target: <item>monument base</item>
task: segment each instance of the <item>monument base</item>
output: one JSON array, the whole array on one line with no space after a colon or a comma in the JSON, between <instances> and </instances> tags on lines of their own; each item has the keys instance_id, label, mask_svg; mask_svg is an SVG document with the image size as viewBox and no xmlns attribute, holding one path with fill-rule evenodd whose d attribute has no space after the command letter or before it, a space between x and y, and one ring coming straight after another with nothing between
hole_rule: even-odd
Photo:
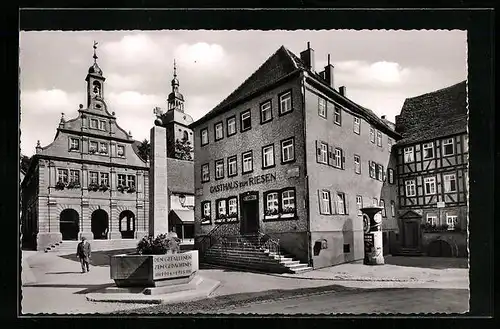
<instances>
[{"instance_id":1,"label":"monument base","mask_svg":"<svg viewBox=\"0 0 500 329\"><path fill-rule=\"evenodd\" d=\"M189 283L164 286L162 287L151 287L147 288L133 287L124 288L116 287L109 287L92 293L86 294L86 299L95 302L145 303L150 304L163 304L184 302L208 298L212 292L219 288L220 282L215 280L205 278L195 275Z\"/></svg>"}]
</instances>

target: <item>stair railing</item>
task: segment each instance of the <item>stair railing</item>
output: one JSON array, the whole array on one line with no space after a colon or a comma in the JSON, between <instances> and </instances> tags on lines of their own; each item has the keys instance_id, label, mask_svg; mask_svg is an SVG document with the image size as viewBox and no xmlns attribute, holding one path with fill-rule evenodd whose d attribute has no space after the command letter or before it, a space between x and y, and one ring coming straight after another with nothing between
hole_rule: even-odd
<instances>
[{"instance_id":1,"label":"stair railing","mask_svg":"<svg viewBox=\"0 0 500 329\"><path fill-rule=\"evenodd\" d=\"M221 242L223 240L223 236L219 235L217 235L218 231L224 224L224 223L216 226L206 235L202 236L196 244L201 256L203 256L206 251L210 248L216 244Z\"/></svg>"}]
</instances>

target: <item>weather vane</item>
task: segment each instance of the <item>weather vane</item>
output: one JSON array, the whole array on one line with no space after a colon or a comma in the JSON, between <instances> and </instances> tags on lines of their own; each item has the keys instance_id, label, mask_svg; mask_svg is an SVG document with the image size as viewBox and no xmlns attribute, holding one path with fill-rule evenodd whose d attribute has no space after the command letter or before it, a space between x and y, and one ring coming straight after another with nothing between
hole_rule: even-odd
<instances>
[{"instance_id":1,"label":"weather vane","mask_svg":"<svg viewBox=\"0 0 500 329\"><path fill-rule=\"evenodd\" d=\"M98 42L94 40L93 47L94 51L94 55L93 56L95 62L97 58L98 58L96 54L96 50L97 48Z\"/></svg>"}]
</instances>

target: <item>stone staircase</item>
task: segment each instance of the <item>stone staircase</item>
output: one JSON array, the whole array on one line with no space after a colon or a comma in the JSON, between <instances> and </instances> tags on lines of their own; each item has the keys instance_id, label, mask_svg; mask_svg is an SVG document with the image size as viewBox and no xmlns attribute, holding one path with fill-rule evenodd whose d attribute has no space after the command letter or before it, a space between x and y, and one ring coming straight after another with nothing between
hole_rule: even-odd
<instances>
[{"instance_id":1,"label":"stone staircase","mask_svg":"<svg viewBox=\"0 0 500 329\"><path fill-rule=\"evenodd\" d=\"M213 240L217 241L204 250L200 255L200 262L206 264L217 265L232 268L237 268L267 272L272 273L298 273L312 270L312 268L296 259L291 255L281 252L278 241L264 234L260 233L260 235L254 236L240 236L226 237L222 236Z\"/></svg>"},{"instance_id":2,"label":"stone staircase","mask_svg":"<svg viewBox=\"0 0 500 329\"><path fill-rule=\"evenodd\" d=\"M410 257L419 256L425 256L425 254L424 252L414 248L403 248L405 247L401 248L396 252L393 252L393 255L398 256L412 256Z\"/></svg>"},{"instance_id":3,"label":"stone staircase","mask_svg":"<svg viewBox=\"0 0 500 329\"><path fill-rule=\"evenodd\" d=\"M91 244L92 251L116 250L125 249L135 249L139 240L135 239L115 239L113 240L89 240ZM47 252L74 253L76 253L76 249L79 241L62 241L46 248L44 251Z\"/></svg>"}]
</instances>

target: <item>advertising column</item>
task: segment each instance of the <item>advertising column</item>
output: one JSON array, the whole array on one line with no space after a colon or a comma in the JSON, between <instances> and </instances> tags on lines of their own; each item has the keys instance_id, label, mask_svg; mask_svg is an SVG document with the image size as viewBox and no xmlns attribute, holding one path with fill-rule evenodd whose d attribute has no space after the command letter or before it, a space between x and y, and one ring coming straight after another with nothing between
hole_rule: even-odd
<instances>
[{"instance_id":1,"label":"advertising column","mask_svg":"<svg viewBox=\"0 0 500 329\"><path fill-rule=\"evenodd\" d=\"M381 212L382 208L378 207L361 208L363 214L364 236L364 259L363 263L366 265L384 265L382 231L382 219Z\"/></svg>"}]
</instances>

